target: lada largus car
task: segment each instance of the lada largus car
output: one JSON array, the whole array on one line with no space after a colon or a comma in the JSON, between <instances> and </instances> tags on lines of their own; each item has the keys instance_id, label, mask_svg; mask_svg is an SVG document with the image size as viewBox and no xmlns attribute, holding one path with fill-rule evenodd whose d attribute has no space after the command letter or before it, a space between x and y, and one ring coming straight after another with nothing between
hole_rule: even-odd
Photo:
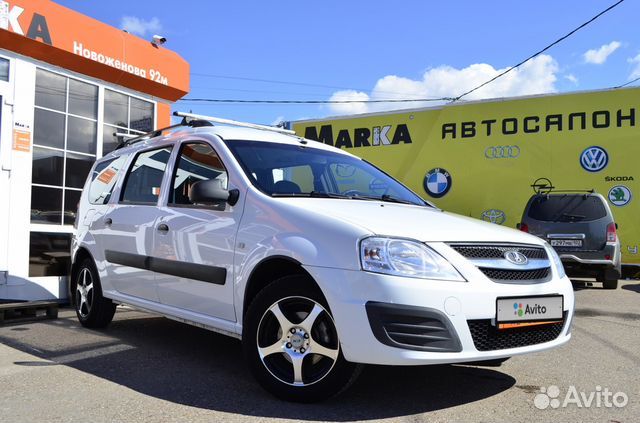
<instances>
[{"instance_id":1,"label":"lada largus car","mask_svg":"<svg viewBox=\"0 0 640 423\"><path fill-rule=\"evenodd\" d=\"M283 399L302 402L317 401L342 391L353 381L362 364L395 365L420 365L504 360L508 357L555 348L569 341L574 302L572 286L554 249L538 237L446 212L435 207L368 162L339 149L296 136L290 131L237 123L235 127L216 125L190 114L184 125L138 139L96 161L83 190L72 246L73 265L70 291L80 323L89 328L105 327L113 318L117 304L125 304L241 339L246 361L256 379L266 390Z\"/></svg>"},{"instance_id":2,"label":"lada largus car","mask_svg":"<svg viewBox=\"0 0 640 423\"><path fill-rule=\"evenodd\" d=\"M532 196L525 207L520 225L520 229L547 240L559 255L569 276L580 277L595 277L597 281L602 282L605 289L616 289L621 272L621 254L620 241L617 235L617 226L610 208L602 195L590 191L588 192L562 192L540 193Z\"/></svg>"}]
</instances>

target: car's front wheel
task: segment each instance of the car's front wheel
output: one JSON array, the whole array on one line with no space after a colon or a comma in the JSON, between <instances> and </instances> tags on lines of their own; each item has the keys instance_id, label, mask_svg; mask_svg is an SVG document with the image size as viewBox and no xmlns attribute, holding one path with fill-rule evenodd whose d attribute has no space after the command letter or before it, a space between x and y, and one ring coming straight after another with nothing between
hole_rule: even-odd
<instances>
[{"instance_id":1,"label":"car's front wheel","mask_svg":"<svg viewBox=\"0 0 640 423\"><path fill-rule=\"evenodd\" d=\"M300 276L289 276L277 280L263 289L251 303L245 317L245 324L243 332L243 348L250 369L262 387L279 398L290 401L305 402L319 401L335 395L348 387L358 374L359 366L345 360L341 351L337 330L331 314L322 294L307 278Z\"/></svg>"}]
</instances>

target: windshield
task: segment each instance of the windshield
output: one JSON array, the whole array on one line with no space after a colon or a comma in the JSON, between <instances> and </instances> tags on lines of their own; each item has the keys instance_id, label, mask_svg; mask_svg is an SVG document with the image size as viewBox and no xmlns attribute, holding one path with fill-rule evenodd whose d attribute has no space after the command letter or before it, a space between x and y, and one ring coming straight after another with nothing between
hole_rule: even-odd
<instances>
[{"instance_id":1,"label":"windshield","mask_svg":"<svg viewBox=\"0 0 640 423\"><path fill-rule=\"evenodd\" d=\"M401 184L374 166L362 160L349 155L298 145L234 140L226 143L253 182L260 190L272 196L303 197L319 197L361 199L372 199L385 201L407 203L424 206L426 202Z\"/></svg>"},{"instance_id":2,"label":"windshield","mask_svg":"<svg viewBox=\"0 0 640 423\"><path fill-rule=\"evenodd\" d=\"M607 216L607 210L599 197L586 195L551 195L549 196L539 196L533 199L528 213L531 218L542 221L560 222L593 221Z\"/></svg>"}]
</instances>

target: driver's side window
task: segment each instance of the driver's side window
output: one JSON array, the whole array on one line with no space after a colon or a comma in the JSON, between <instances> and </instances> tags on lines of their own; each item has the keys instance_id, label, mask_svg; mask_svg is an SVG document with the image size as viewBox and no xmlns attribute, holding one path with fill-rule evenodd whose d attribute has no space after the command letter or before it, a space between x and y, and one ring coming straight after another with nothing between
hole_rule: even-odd
<instances>
[{"instance_id":1,"label":"driver's side window","mask_svg":"<svg viewBox=\"0 0 640 423\"><path fill-rule=\"evenodd\" d=\"M182 145L175 167L168 204L173 205L190 205L194 204L189 200L189 194L192 187L196 182L207 180L218 180L221 188L227 189L227 173L219 157L210 145L203 143L186 143Z\"/></svg>"}]
</instances>

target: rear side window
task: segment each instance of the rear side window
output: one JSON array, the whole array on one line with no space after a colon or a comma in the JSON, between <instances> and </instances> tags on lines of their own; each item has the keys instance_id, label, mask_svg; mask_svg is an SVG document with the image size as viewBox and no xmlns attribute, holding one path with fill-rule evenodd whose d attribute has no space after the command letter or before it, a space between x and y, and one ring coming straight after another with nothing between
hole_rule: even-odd
<instances>
[{"instance_id":1,"label":"rear side window","mask_svg":"<svg viewBox=\"0 0 640 423\"><path fill-rule=\"evenodd\" d=\"M117 181L117 176L120 170L124 165L126 160L126 156L121 156L116 158L102 162L97 164L91 175L91 180L88 192L88 201L92 204L107 204Z\"/></svg>"},{"instance_id":2,"label":"rear side window","mask_svg":"<svg viewBox=\"0 0 640 423\"><path fill-rule=\"evenodd\" d=\"M574 195L562 195L560 196L540 196L533 199L528 213L531 218L542 221L557 222L564 222L593 221L604 217L608 214L605 206L600 198L596 196Z\"/></svg>"},{"instance_id":3,"label":"rear side window","mask_svg":"<svg viewBox=\"0 0 640 423\"><path fill-rule=\"evenodd\" d=\"M160 194L160 190L164 173L171 154L171 146L165 148L147 151L138 154L129 170L122 193L121 202L130 203L153 204L157 203Z\"/></svg>"}]
</instances>

